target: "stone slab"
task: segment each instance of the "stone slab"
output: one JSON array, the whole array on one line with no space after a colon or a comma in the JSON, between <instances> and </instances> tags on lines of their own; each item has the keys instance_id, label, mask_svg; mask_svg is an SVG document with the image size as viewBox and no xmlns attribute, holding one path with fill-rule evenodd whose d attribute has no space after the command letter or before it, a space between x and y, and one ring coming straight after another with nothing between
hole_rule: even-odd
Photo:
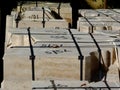
<instances>
[{"instance_id":1,"label":"stone slab","mask_svg":"<svg viewBox=\"0 0 120 90\"><path fill-rule=\"evenodd\" d=\"M32 90L45 90L45 89L49 90L53 90L55 89L51 88L52 86L51 82L47 80L43 80L39 81L32 81Z\"/></svg>"},{"instance_id":2,"label":"stone slab","mask_svg":"<svg viewBox=\"0 0 120 90\"><path fill-rule=\"evenodd\" d=\"M62 20L59 19L57 20L58 19L52 19L54 20L50 20L45 23L45 28L62 28L60 29L64 28L62 29L66 28L69 28L69 23L65 20L60 19Z\"/></svg>"},{"instance_id":3,"label":"stone slab","mask_svg":"<svg viewBox=\"0 0 120 90\"><path fill-rule=\"evenodd\" d=\"M36 41L44 41L42 42L51 41L52 42L57 41L61 41L65 42L69 41L73 41L70 35L34 35L32 36L35 40Z\"/></svg>"},{"instance_id":4,"label":"stone slab","mask_svg":"<svg viewBox=\"0 0 120 90\"><path fill-rule=\"evenodd\" d=\"M103 88L106 89L104 88L108 89L109 88L113 90L120 90L120 83L118 82L107 82L99 81L101 82L91 83L87 85L94 88Z\"/></svg>"},{"instance_id":5,"label":"stone slab","mask_svg":"<svg viewBox=\"0 0 120 90\"><path fill-rule=\"evenodd\" d=\"M68 32L68 30L65 31L60 29L54 30L49 29L49 30L42 29L40 32L36 30L31 32L32 36L32 39L33 37L36 41L33 45L34 53L36 58L35 59L35 68L36 80L49 80L53 79L58 80L56 79L65 80L79 80L80 78L80 60L78 60L78 58L80 55L79 51L78 50L73 42L71 35ZM19 46L14 46L10 48L7 49L5 53L4 60L5 66L4 64L5 80L13 80L11 79L17 80L21 79L22 80L31 80L32 75L31 68L31 60L29 60L29 56L31 55L30 49L28 44L27 46L21 45L17 45ZM97 57L98 53L95 53L98 49L96 48L94 43L89 34L83 33L81 33L76 30L76 32L74 29L70 31L73 32L73 37L74 35L75 39L80 47L82 53L84 57L83 64L83 78L86 80L90 81L91 77L91 75L94 75L94 70L97 70L98 66L97 62L98 58ZM108 41L111 39L109 36L105 36L101 34L94 34L95 37L99 44L104 46L106 47L102 47L102 50L109 50L111 54L112 53L112 49L110 45L112 45L113 44ZM20 31L12 31L13 35L21 36L23 34L27 35L27 31L22 31L18 30ZM102 42L103 40L104 42L104 43ZM112 56L113 55L109 56L112 57ZM8 67L10 66L11 68ZM23 78L18 78L21 77ZM51 40L52 38L52 42ZM92 69L92 73L91 71Z\"/></svg>"},{"instance_id":6,"label":"stone slab","mask_svg":"<svg viewBox=\"0 0 120 90\"><path fill-rule=\"evenodd\" d=\"M100 22L103 21L101 22L109 21L107 22L113 21L111 22L116 21L110 17L85 17L87 18L83 17L79 17L78 21L82 22L86 22L88 20L90 22L94 22L92 21L96 22ZM114 18L114 17L113 16L113 18ZM87 19L87 20L86 21L86 19Z\"/></svg>"},{"instance_id":7,"label":"stone slab","mask_svg":"<svg viewBox=\"0 0 120 90\"><path fill-rule=\"evenodd\" d=\"M117 22L112 21L114 22L109 22L105 21L107 22L98 22L100 23L96 22L90 22L95 28L95 30L119 30L119 26L120 24Z\"/></svg>"},{"instance_id":8,"label":"stone slab","mask_svg":"<svg viewBox=\"0 0 120 90\"><path fill-rule=\"evenodd\" d=\"M103 22L107 21L108 22L112 21L110 22L116 21L114 20L110 17L87 17L87 20L91 22L96 21L94 22L98 22L98 23L102 21Z\"/></svg>"},{"instance_id":9,"label":"stone slab","mask_svg":"<svg viewBox=\"0 0 120 90\"><path fill-rule=\"evenodd\" d=\"M64 80L60 81L62 80L51 80L49 81L34 81L32 82L33 86L33 88L37 88L35 90L38 88L40 88L37 90L46 90L44 89L50 90L54 90L55 87L57 90L62 90L60 89L65 90L74 90L72 89L77 90L84 90L82 85L85 85L89 83L86 81L70 80L66 80L68 81ZM54 87L53 85L54 82Z\"/></svg>"},{"instance_id":10,"label":"stone slab","mask_svg":"<svg viewBox=\"0 0 120 90\"><path fill-rule=\"evenodd\" d=\"M23 20L19 22L18 27L21 28L25 28L29 27L33 28L61 28L65 29L63 28L68 28L69 25L68 22L62 19L57 19L49 20L45 20L45 26L43 27L43 23L41 22L44 20L41 19L39 20Z\"/></svg>"},{"instance_id":11,"label":"stone slab","mask_svg":"<svg viewBox=\"0 0 120 90\"><path fill-rule=\"evenodd\" d=\"M107 16L112 17L110 16L115 16L119 15L119 14L115 12L111 9L112 10L108 9L103 10L105 9L97 9L97 11Z\"/></svg>"},{"instance_id":12,"label":"stone slab","mask_svg":"<svg viewBox=\"0 0 120 90\"><path fill-rule=\"evenodd\" d=\"M119 90L119 83L115 82L106 82L106 83L102 81L98 82L95 82L89 83L86 81L79 81L75 80L77 81L70 80L72 81L66 80L68 81L63 80L65 81L57 80L51 80L52 82L49 82L51 81L34 81L32 82L33 86L33 88L40 88L37 90L46 90L44 89L53 90L55 88L58 90L74 90L72 89L76 90L80 90L91 89L107 89L105 90L110 89L115 90ZM53 88L52 83L53 82L54 83L54 87ZM51 86L50 84L51 83Z\"/></svg>"},{"instance_id":13,"label":"stone slab","mask_svg":"<svg viewBox=\"0 0 120 90\"><path fill-rule=\"evenodd\" d=\"M45 35L49 35L60 34L64 35L69 34L69 31L66 29L59 29L55 28L57 29L53 28L46 28L48 29L44 28L30 28L30 32L33 36L34 34L37 35L35 34L41 35L41 34ZM27 32L28 27L24 28L11 28L7 31L13 34L24 35L28 35L28 30Z\"/></svg>"},{"instance_id":14,"label":"stone slab","mask_svg":"<svg viewBox=\"0 0 120 90\"><path fill-rule=\"evenodd\" d=\"M88 9L79 9L79 13L84 17L91 17L102 16L106 16L102 14L95 11L96 10Z\"/></svg>"}]
</instances>

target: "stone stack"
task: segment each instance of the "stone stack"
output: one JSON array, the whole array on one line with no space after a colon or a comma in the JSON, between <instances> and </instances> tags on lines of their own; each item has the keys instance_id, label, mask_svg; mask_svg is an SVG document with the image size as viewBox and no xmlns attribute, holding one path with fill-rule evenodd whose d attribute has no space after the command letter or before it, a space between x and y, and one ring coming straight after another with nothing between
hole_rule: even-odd
<instances>
[{"instance_id":1,"label":"stone stack","mask_svg":"<svg viewBox=\"0 0 120 90\"><path fill-rule=\"evenodd\" d=\"M118 17L120 13L119 14L119 9L118 12L116 8L116 11L111 9L112 10L108 9L98 9L94 10L90 9L80 9L79 12L80 15L81 13L82 17L79 17L78 21L77 22L77 27L78 31L85 32L89 32L87 33L92 32L92 33L96 30L120 30L120 29L119 25L120 27L119 17ZM82 27L83 26L85 27Z\"/></svg>"},{"instance_id":2,"label":"stone stack","mask_svg":"<svg viewBox=\"0 0 120 90\"><path fill-rule=\"evenodd\" d=\"M92 82L90 81L98 80L99 74L99 54L98 49L95 44L93 40L89 34L80 32L75 29L70 29L70 33L68 29L34 29L30 29L31 33L31 37L34 53L36 58L35 59L35 80L39 81L42 80L80 80L81 75L83 80ZM30 50L28 37L27 30L23 29L25 30L12 30L9 32L12 36L8 39L10 39L12 44L8 47L5 53L4 60L4 84L5 88L11 87L8 85L10 84L22 84L21 81L27 82L31 82L32 78L31 64L31 60L28 59L31 54ZM106 36L102 34L93 34L93 35L102 51L102 57L101 64L105 67L102 67L106 70L112 63L113 51L114 45L112 44L113 38ZM80 51L84 57L83 60L83 68L82 75L81 72L81 60L79 57L81 56ZM78 47L77 47L75 42L77 42ZM24 87L28 87L29 84L28 84ZM21 40L25 41L24 42L18 41ZM17 38L18 36L19 40Z\"/></svg>"}]
</instances>

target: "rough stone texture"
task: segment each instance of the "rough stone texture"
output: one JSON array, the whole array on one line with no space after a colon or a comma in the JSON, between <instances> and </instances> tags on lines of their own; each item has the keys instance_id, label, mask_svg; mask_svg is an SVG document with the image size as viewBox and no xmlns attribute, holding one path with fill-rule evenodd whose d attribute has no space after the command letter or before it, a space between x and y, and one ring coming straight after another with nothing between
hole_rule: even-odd
<instances>
[{"instance_id":1,"label":"rough stone texture","mask_svg":"<svg viewBox=\"0 0 120 90\"><path fill-rule=\"evenodd\" d=\"M96 89L103 89L108 90L109 89L116 90L120 90L119 88L120 86L119 82L113 83L115 82L106 82L102 81L89 83L90 82L84 81L79 81L75 80L77 81L71 80L73 81L66 80L68 81L62 80L63 81L59 80L51 80L49 81L33 81L32 84L32 88L36 90L36 89L39 90L55 90L53 89L62 90L80 90L93 89L91 90Z\"/></svg>"},{"instance_id":2,"label":"rough stone texture","mask_svg":"<svg viewBox=\"0 0 120 90\"><path fill-rule=\"evenodd\" d=\"M54 19L53 20L45 21L45 28L68 28L68 22L64 20L61 20L57 19L59 20ZM24 21L20 21L18 27L21 28L28 28L26 27L37 28L35 27L39 28L43 28L43 24L41 19L41 21L36 21L32 20L34 21L25 20Z\"/></svg>"},{"instance_id":3,"label":"rough stone texture","mask_svg":"<svg viewBox=\"0 0 120 90\"><path fill-rule=\"evenodd\" d=\"M77 27L78 31L87 32L89 33L90 31L94 32L96 30L119 30L120 26L119 28L120 25L119 20L119 13L118 15L119 9L118 12L114 10L106 9L98 9L94 10L90 9L80 9L79 11L79 15L80 14L84 17L79 17L78 21L77 22ZM88 24L84 25L80 25L80 23L84 23L82 22L89 23L90 25L89 27ZM80 30L81 26L83 26L85 27L81 29L83 30Z\"/></svg>"},{"instance_id":4,"label":"rough stone texture","mask_svg":"<svg viewBox=\"0 0 120 90\"><path fill-rule=\"evenodd\" d=\"M85 81L71 80L73 81L66 80L68 81L62 80L51 80L49 81L33 81L32 83L32 87L35 88L42 88L39 90L45 90L46 87L48 90L54 90L56 88L58 90L62 90L60 89L65 90L72 90L73 87L75 90L85 90L81 87L83 87L83 86L89 84L87 83L89 82ZM80 87L82 88L76 88L76 87Z\"/></svg>"},{"instance_id":5,"label":"rough stone texture","mask_svg":"<svg viewBox=\"0 0 120 90\"><path fill-rule=\"evenodd\" d=\"M6 80L2 83L5 83L3 85L3 89L1 90L31 90L32 86L32 82L31 84L32 81L26 81L28 80L24 81L26 80L22 81L24 80L18 80L20 81L16 80L12 80L8 81L10 80Z\"/></svg>"}]
</instances>

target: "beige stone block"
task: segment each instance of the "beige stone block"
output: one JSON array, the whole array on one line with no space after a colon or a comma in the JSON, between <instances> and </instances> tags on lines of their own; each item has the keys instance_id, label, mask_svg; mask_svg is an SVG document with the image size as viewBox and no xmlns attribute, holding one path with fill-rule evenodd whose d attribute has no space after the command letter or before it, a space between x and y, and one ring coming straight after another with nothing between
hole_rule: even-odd
<instances>
[{"instance_id":1,"label":"beige stone block","mask_svg":"<svg viewBox=\"0 0 120 90\"><path fill-rule=\"evenodd\" d=\"M5 41L5 50L9 44L10 45L11 42L10 41L11 33L9 32L9 28L13 28L13 16L7 15L6 18L6 29L5 36L6 34Z\"/></svg>"},{"instance_id":2,"label":"beige stone block","mask_svg":"<svg viewBox=\"0 0 120 90\"><path fill-rule=\"evenodd\" d=\"M35 79L38 80L42 80L59 79L63 80L67 79L70 80L72 79L79 80L79 61L76 56L76 59L74 55L73 57L72 54L68 54L72 51L66 51L66 53L58 52L58 53L54 53L55 51L55 49L54 52L50 52L48 53L49 50L45 49L46 50L42 49L43 50L36 48L35 51L35 57L36 55L35 62ZM19 49L13 48L9 48L11 49L8 49L4 57L4 80L8 81L9 80L32 80L31 60L29 60L30 52L29 48L17 48ZM66 56L71 55L68 57Z\"/></svg>"},{"instance_id":3,"label":"beige stone block","mask_svg":"<svg viewBox=\"0 0 120 90\"><path fill-rule=\"evenodd\" d=\"M118 47L118 67L119 67L119 70L120 70L120 48ZM120 72L120 71L119 72Z\"/></svg>"},{"instance_id":4,"label":"beige stone block","mask_svg":"<svg viewBox=\"0 0 120 90\"><path fill-rule=\"evenodd\" d=\"M7 15L6 18L6 28L8 29L9 28L13 28L13 20L14 20L13 16L9 15Z\"/></svg>"},{"instance_id":5,"label":"beige stone block","mask_svg":"<svg viewBox=\"0 0 120 90\"><path fill-rule=\"evenodd\" d=\"M54 20L50 20L46 22L45 23L45 28L62 28L60 29L64 28L68 28L69 25L67 21L65 20L59 19L61 20L57 19L59 20L55 19L52 19Z\"/></svg>"},{"instance_id":6,"label":"beige stone block","mask_svg":"<svg viewBox=\"0 0 120 90\"><path fill-rule=\"evenodd\" d=\"M29 60L29 56L22 56L18 55L20 56L16 55L5 55L4 58L4 79L5 81L9 81L13 80L17 81L22 80L20 81L32 80L31 67L31 61Z\"/></svg>"},{"instance_id":7,"label":"beige stone block","mask_svg":"<svg viewBox=\"0 0 120 90\"><path fill-rule=\"evenodd\" d=\"M35 20L31 21L29 20L27 21L20 21L18 25L19 28L29 28L27 27L36 28L34 27L38 28L42 28L43 26L42 21L33 21Z\"/></svg>"},{"instance_id":8,"label":"beige stone block","mask_svg":"<svg viewBox=\"0 0 120 90\"><path fill-rule=\"evenodd\" d=\"M45 28L68 28L69 25L67 21L62 19L58 20L60 19L53 19L52 21L52 19L48 21L45 21ZM37 21L33 20L34 21L27 20L29 21L20 21L18 27L21 28L25 28L29 27L34 28L43 28L43 24L41 19L41 21Z\"/></svg>"},{"instance_id":9,"label":"beige stone block","mask_svg":"<svg viewBox=\"0 0 120 90\"><path fill-rule=\"evenodd\" d=\"M43 48L37 49L39 48L34 48L34 52L36 57L35 60L35 80L80 80L80 60L78 60L78 51L77 53L76 49L71 48L62 49L64 48L58 49L57 48L51 49L46 48L42 49ZM4 57L4 80L8 81L9 80L32 80L31 60L29 60L30 52L29 48L11 48L9 49L8 49ZM91 81L91 78L93 74L94 76L97 69L97 67L98 67L96 63L97 59L95 55L94 54L90 54L90 56L85 56L85 57L83 61L83 80L86 80ZM85 54L86 48L85 51L83 48L82 51L83 53L83 49L85 55L87 55L89 54ZM63 49L64 51L64 52L62 51Z\"/></svg>"},{"instance_id":10,"label":"beige stone block","mask_svg":"<svg viewBox=\"0 0 120 90\"><path fill-rule=\"evenodd\" d=\"M63 57L59 58L55 58L55 57L53 58L41 58L35 62L36 64L35 68L36 72L36 80L42 80L40 79L47 80L59 80L57 79L62 80L79 80L79 60L72 58L67 59L69 58L61 58Z\"/></svg>"},{"instance_id":11,"label":"beige stone block","mask_svg":"<svg viewBox=\"0 0 120 90\"><path fill-rule=\"evenodd\" d=\"M77 26L78 30L78 31L82 32L86 32L87 33L91 31L92 30L91 25L87 22L78 22Z\"/></svg>"},{"instance_id":12,"label":"beige stone block","mask_svg":"<svg viewBox=\"0 0 120 90\"><path fill-rule=\"evenodd\" d=\"M91 65L90 63L91 67L90 66L91 69L91 74L90 72L91 78L90 80L92 81L97 80L98 76L99 69L99 65L98 52L95 51L90 53L91 59L90 57L91 61Z\"/></svg>"},{"instance_id":13,"label":"beige stone block","mask_svg":"<svg viewBox=\"0 0 120 90\"><path fill-rule=\"evenodd\" d=\"M32 81L32 87L33 89L36 88L35 90L37 89L38 90L37 88L42 88L39 90L45 90L45 89L49 90L53 90L55 89L51 87L53 87L52 83L48 80L42 80L38 81Z\"/></svg>"},{"instance_id":14,"label":"beige stone block","mask_svg":"<svg viewBox=\"0 0 120 90\"><path fill-rule=\"evenodd\" d=\"M83 68L84 66L83 75L83 79L89 81L91 81L91 72L92 74L91 69L92 71L91 64L91 56L86 56L84 60L84 63Z\"/></svg>"},{"instance_id":15,"label":"beige stone block","mask_svg":"<svg viewBox=\"0 0 120 90\"><path fill-rule=\"evenodd\" d=\"M108 51L102 50L102 61L103 59L102 64L105 65L105 68L109 68L111 61L111 52L107 50Z\"/></svg>"},{"instance_id":16,"label":"beige stone block","mask_svg":"<svg viewBox=\"0 0 120 90\"><path fill-rule=\"evenodd\" d=\"M32 83L31 82L33 81L28 81L14 80L10 80L10 81L8 80L4 80L3 87L3 89L1 90L31 90L32 88Z\"/></svg>"},{"instance_id":17,"label":"beige stone block","mask_svg":"<svg viewBox=\"0 0 120 90\"><path fill-rule=\"evenodd\" d=\"M114 63L116 60L116 52L115 48L111 48L113 49L112 52L112 57L111 64L115 64Z\"/></svg>"}]
</instances>

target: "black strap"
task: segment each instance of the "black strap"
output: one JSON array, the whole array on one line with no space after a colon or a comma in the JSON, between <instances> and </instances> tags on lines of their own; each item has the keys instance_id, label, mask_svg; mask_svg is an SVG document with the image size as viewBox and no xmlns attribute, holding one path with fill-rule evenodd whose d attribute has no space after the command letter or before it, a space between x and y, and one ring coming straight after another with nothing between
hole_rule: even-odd
<instances>
[{"instance_id":1,"label":"black strap","mask_svg":"<svg viewBox=\"0 0 120 90\"><path fill-rule=\"evenodd\" d=\"M30 49L31 53L30 58L32 65L32 80L35 80L35 70L34 63L35 57L32 44L31 41L31 40L30 27L28 27L27 31L28 29L28 35L29 39Z\"/></svg>"},{"instance_id":2,"label":"black strap","mask_svg":"<svg viewBox=\"0 0 120 90\"><path fill-rule=\"evenodd\" d=\"M70 29L69 28L69 32L72 38L77 49L79 54L78 58L80 61L80 80L83 80L83 62L84 56L83 56L80 48L75 38Z\"/></svg>"}]
</instances>

